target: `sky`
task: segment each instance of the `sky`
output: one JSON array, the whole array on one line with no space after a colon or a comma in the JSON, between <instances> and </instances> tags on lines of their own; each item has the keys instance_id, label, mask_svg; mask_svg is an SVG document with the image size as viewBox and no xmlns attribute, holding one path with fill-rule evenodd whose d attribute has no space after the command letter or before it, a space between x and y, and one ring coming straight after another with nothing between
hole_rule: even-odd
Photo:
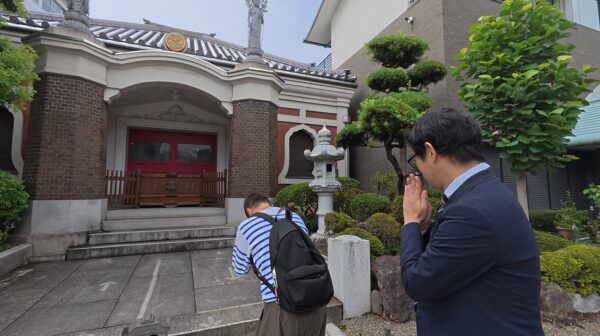
<instances>
[{"instance_id":1,"label":"sky","mask_svg":"<svg viewBox=\"0 0 600 336\"><path fill-rule=\"evenodd\" d=\"M248 33L247 18L248 11L245 0L91 0L90 5L90 16L94 18L137 23L142 23L144 18L156 23L202 33L216 33L216 38L244 46L246 46ZM268 11L265 15L265 23L263 27L263 42L262 47L265 52L297 61L308 63L319 63L330 53L330 49L303 43L320 5L321 0L269 0L267 6Z\"/></svg>"}]
</instances>

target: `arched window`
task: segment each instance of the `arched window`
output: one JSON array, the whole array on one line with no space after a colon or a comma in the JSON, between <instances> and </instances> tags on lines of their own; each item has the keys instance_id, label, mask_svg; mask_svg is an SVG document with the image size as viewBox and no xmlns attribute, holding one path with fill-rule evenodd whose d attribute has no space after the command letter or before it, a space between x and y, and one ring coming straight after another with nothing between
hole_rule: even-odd
<instances>
[{"instance_id":1,"label":"arched window","mask_svg":"<svg viewBox=\"0 0 600 336\"><path fill-rule=\"evenodd\" d=\"M12 157L12 143L14 120L13 116L8 110L3 107L0 107L0 171L8 171L16 174L16 170L13 164Z\"/></svg>"},{"instance_id":2,"label":"arched window","mask_svg":"<svg viewBox=\"0 0 600 336\"><path fill-rule=\"evenodd\" d=\"M313 163L305 159L304 155L304 151L308 149L312 150L314 146L313 140L310 134L305 131L300 130L292 134L289 141L289 149L288 153L289 157L289 167L285 178L311 179L312 177Z\"/></svg>"}]
</instances>

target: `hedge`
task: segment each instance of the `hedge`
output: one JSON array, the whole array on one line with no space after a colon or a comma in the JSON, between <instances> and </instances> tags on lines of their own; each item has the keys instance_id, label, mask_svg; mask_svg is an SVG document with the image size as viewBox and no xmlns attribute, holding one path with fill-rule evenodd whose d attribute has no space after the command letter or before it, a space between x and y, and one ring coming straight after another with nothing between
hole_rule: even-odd
<instances>
[{"instance_id":1,"label":"hedge","mask_svg":"<svg viewBox=\"0 0 600 336\"><path fill-rule=\"evenodd\" d=\"M385 196L377 194L371 193L365 193L355 196L350 205L350 210L353 218L359 221L364 221L374 214L379 212L386 213L390 213L390 202Z\"/></svg>"},{"instance_id":2,"label":"hedge","mask_svg":"<svg viewBox=\"0 0 600 336\"><path fill-rule=\"evenodd\" d=\"M541 263L542 281L547 282L555 282L562 288L571 294L579 294L585 297L595 293L600 295L600 248L594 246L581 244L575 244L553 252L544 252L541 256Z\"/></svg>"}]
</instances>

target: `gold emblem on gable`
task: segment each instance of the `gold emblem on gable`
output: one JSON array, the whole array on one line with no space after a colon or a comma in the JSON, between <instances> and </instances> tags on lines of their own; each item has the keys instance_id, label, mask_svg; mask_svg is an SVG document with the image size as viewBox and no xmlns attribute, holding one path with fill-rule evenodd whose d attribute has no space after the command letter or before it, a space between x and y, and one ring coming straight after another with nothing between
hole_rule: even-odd
<instances>
[{"instance_id":1,"label":"gold emblem on gable","mask_svg":"<svg viewBox=\"0 0 600 336\"><path fill-rule=\"evenodd\" d=\"M165 36L165 45L166 49L176 52L180 52L184 51L187 47L187 43L185 37L182 35L178 33L170 33Z\"/></svg>"}]
</instances>

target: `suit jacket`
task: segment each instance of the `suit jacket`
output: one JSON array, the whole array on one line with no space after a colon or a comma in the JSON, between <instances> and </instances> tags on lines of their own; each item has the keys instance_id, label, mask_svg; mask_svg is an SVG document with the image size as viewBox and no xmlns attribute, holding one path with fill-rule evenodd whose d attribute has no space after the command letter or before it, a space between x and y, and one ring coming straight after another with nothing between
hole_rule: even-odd
<instances>
[{"instance_id":1,"label":"suit jacket","mask_svg":"<svg viewBox=\"0 0 600 336\"><path fill-rule=\"evenodd\" d=\"M480 335L491 336L522 335L533 336L544 335L541 324L539 300L540 288L540 275L539 254L530 224L515 196L488 168L472 176L452 195L430 228L429 236L422 237L419 226L415 223L405 225L402 237L401 254L402 281L407 294L414 300L418 302L415 306L418 336L437 336L448 335L459 336Z\"/></svg>"}]
</instances>

